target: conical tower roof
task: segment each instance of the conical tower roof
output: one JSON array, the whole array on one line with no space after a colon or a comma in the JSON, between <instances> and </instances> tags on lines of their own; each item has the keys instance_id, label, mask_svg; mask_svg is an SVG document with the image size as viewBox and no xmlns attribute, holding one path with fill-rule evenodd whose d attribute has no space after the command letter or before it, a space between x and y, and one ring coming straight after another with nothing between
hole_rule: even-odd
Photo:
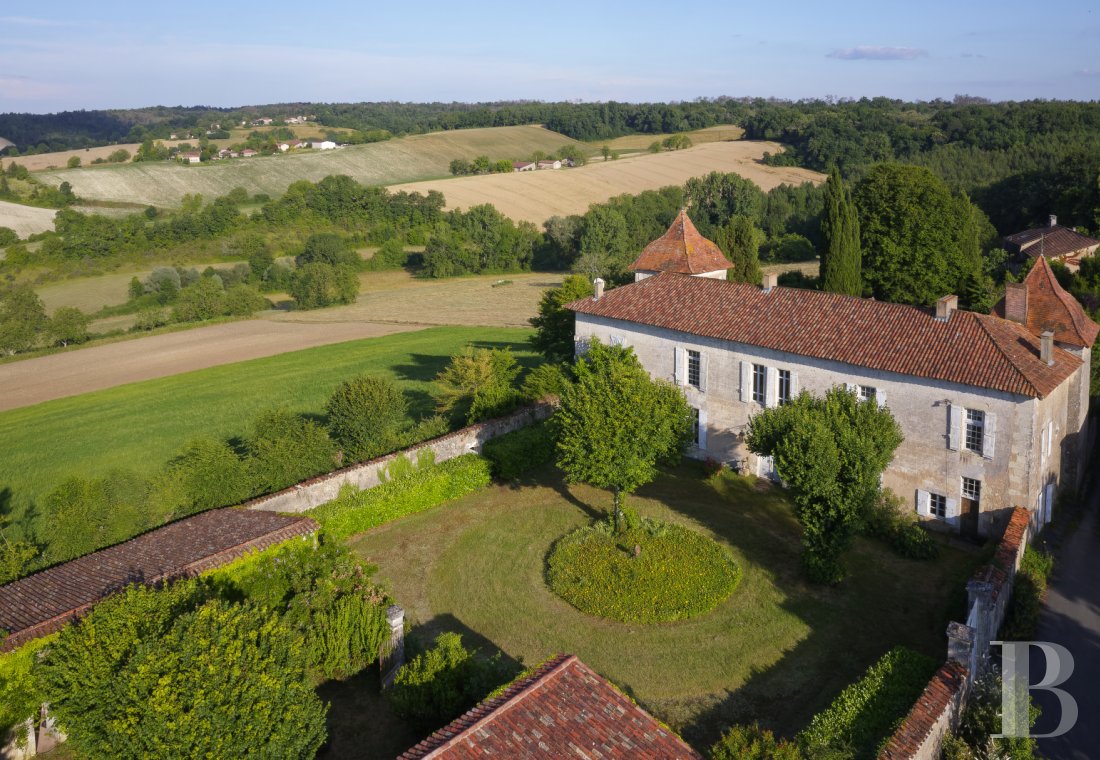
<instances>
[{"instance_id":1,"label":"conical tower roof","mask_svg":"<svg viewBox=\"0 0 1100 760\"><path fill-rule=\"evenodd\" d=\"M717 245L700 234L684 210L681 210L666 233L649 244L629 268L630 271L667 272L695 275L729 269L733 266Z\"/></svg>"},{"instance_id":2,"label":"conical tower roof","mask_svg":"<svg viewBox=\"0 0 1100 760\"><path fill-rule=\"evenodd\" d=\"M1100 326L1089 318L1081 304L1060 285L1046 257L1039 256L1022 282L1026 290L1026 302L1025 325L1036 335L1048 329L1054 332L1054 339L1060 343L1082 347L1092 347L1100 330ZM1006 317L1006 301L1002 300L994 309L994 314Z\"/></svg>"}]
</instances>

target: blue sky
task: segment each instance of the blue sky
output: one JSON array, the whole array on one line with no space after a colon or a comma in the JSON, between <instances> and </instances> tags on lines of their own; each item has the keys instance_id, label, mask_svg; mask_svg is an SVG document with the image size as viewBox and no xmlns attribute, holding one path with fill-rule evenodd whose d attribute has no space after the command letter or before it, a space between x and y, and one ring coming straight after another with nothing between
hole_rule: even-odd
<instances>
[{"instance_id":1,"label":"blue sky","mask_svg":"<svg viewBox=\"0 0 1100 760\"><path fill-rule=\"evenodd\" d=\"M700 96L851 97L883 95L911 99L950 98L958 92L998 99L1060 98L1100 100L1100 3L1079 1L1032 2L973 0L916 3L876 2L660 2L433 2L279 2L247 3L196 1L183 4L120 2L60 2L0 5L0 112L175 105L228 106L290 101L453 100L689 100Z\"/></svg>"}]
</instances>

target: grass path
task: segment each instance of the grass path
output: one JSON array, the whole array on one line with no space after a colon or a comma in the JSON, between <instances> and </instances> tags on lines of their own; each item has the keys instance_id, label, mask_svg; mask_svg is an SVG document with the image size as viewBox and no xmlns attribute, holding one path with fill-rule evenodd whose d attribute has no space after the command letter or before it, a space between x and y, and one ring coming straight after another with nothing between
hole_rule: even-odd
<instances>
[{"instance_id":1,"label":"grass path","mask_svg":"<svg viewBox=\"0 0 1100 760\"><path fill-rule=\"evenodd\" d=\"M354 551L380 568L380 576L425 635L456 629L471 643L501 648L507 655L533 664L556 652L573 652L702 749L732 722L756 720L785 734L792 734L892 645L905 644L930 654L942 655L944 630L955 595L976 562L975 556L948 548L936 562L924 563L901 559L878 544L859 540L847 559L853 575L837 589L809 588L798 575L798 528L783 492L766 486L758 491L752 480L731 476L708 484L694 465L663 477L631 501L641 514L682 524L710 535L732 551L746 574L734 594L711 613L687 621L649 626L618 623L586 616L555 596L544 583L545 557L554 540L606 509L609 495L586 487L565 487L551 473L524 487L497 486L439 509L388 524L350 541Z\"/></svg>"}]
</instances>

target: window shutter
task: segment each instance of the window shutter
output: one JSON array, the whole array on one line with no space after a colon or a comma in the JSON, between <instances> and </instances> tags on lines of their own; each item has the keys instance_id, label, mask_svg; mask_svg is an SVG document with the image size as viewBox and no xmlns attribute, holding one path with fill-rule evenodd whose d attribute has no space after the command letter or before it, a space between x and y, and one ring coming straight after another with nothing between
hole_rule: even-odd
<instances>
[{"instance_id":1,"label":"window shutter","mask_svg":"<svg viewBox=\"0 0 1100 760\"><path fill-rule=\"evenodd\" d=\"M984 431L982 443L982 456L991 460L994 456L994 450L996 431L996 414L987 411L985 414L984 427Z\"/></svg>"},{"instance_id":2,"label":"window shutter","mask_svg":"<svg viewBox=\"0 0 1100 760\"><path fill-rule=\"evenodd\" d=\"M700 379L699 390L702 392L706 392L707 388L708 368L709 363L707 354L700 351Z\"/></svg>"},{"instance_id":3,"label":"window shutter","mask_svg":"<svg viewBox=\"0 0 1100 760\"><path fill-rule=\"evenodd\" d=\"M844 382L844 386L847 391L851 393L858 393L857 387L854 383Z\"/></svg>"},{"instance_id":4,"label":"window shutter","mask_svg":"<svg viewBox=\"0 0 1100 760\"><path fill-rule=\"evenodd\" d=\"M685 385L686 361L686 356L683 349L678 346L674 348L674 371L675 385L680 386Z\"/></svg>"},{"instance_id":5,"label":"window shutter","mask_svg":"<svg viewBox=\"0 0 1100 760\"><path fill-rule=\"evenodd\" d=\"M948 412L948 424L949 428L948 433L948 448L951 450L958 450L962 421L963 408L953 403L949 403Z\"/></svg>"},{"instance_id":6,"label":"window shutter","mask_svg":"<svg viewBox=\"0 0 1100 760\"><path fill-rule=\"evenodd\" d=\"M800 388L798 384L798 376L796 371L792 370L790 372L790 394L792 400L797 397L800 392Z\"/></svg>"},{"instance_id":7,"label":"window shutter","mask_svg":"<svg viewBox=\"0 0 1100 760\"><path fill-rule=\"evenodd\" d=\"M956 521L959 516L959 503L957 499L948 497L946 500L945 516L947 520Z\"/></svg>"},{"instance_id":8,"label":"window shutter","mask_svg":"<svg viewBox=\"0 0 1100 760\"><path fill-rule=\"evenodd\" d=\"M706 409L700 406L698 421L699 426L698 441L698 448L705 450L707 445L707 429L706 425L707 417Z\"/></svg>"},{"instance_id":9,"label":"window shutter","mask_svg":"<svg viewBox=\"0 0 1100 760\"><path fill-rule=\"evenodd\" d=\"M778 389L778 370L774 367L766 367L765 407L770 408L777 405Z\"/></svg>"},{"instance_id":10,"label":"window shutter","mask_svg":"<svg viewBox=\"0 0 1100 760\"><path fill-rule=\"evenodd\" d=\"M750 402L752 398L751 394L752 390L752 366L750 362L742 360L740 363L740 397L742 402Z\"/></svg>"},{"instance_id":11,"label":"window shutter","mask_svg":"<svg viewBox=\"0 0 1100 760\"><path fill-rule=\"evenodd\" d=\"M882 389L878 388L876 391L876 396L878 403L878 407L882 408L886 406L886 395Z\"/></svg>"},{"instance_id":12,"label":"window shutter","mask_svg":"<svg viewBox=\"0 0 1100 760\"><path fill-rule=\"evenodd\" d=\"M930 516L930 496L929 492L918 489L916 493L916 508L917 514L923 517L927 517Z\"/></svg>"}]
</instances>

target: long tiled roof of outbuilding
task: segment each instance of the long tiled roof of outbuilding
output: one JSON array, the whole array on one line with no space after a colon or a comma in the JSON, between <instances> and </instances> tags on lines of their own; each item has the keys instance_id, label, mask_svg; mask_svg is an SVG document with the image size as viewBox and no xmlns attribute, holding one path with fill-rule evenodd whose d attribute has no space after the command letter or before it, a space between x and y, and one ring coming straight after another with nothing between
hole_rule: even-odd
<instances>
[{"instance_id":1,"label":"long tiled roof of outbuilding","mask_svg":"<svg viewBox=\"0 0 1100 760\"><path fill-rule=\"evenodd\" d=\"M590 297L566 305L577 313L626 321L867 368L1040 398L1049 394L1080 366L1081 359L1055 346L1052 366L1040 361L1040 339L1022 325L995 316L955 310L947 321L938 321L927 309L818 291L780 287L766 291L748 284L665 273L606 292L598 301Z\"/></svg>"},{"instance_id":2,"label":"long tiled roof of outbuilding","mask_svg":"<svg viewBox=\"0 0 1100 760\"><path fill-rule=\"evenodd\" d=\"M555 760L559 758L588 758L592 760L622 760L638 758L669 760L701 760L701 756L676 735L635 704L573 655L560 655L540 666L531 676L517 680L496 697L487 700L401 755L398 760L473 760L477 758L507 758L511 760Z\"/></svg>"}]
</instances>

